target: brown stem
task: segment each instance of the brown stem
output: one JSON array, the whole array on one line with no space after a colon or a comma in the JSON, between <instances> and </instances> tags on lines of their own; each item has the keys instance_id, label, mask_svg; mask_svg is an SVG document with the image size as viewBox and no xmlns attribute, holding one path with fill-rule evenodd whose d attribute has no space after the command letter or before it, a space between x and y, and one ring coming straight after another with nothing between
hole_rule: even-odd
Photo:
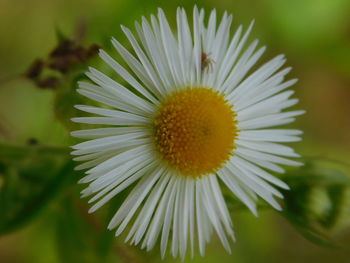
<instances>
[{"instance_id":1,"label":"brown stem","mask_svg":"<svg viewBox=\"0 0 350 263\"><path fill-rule=\"evenodd\" d=\"M137 253L137 252L134 248L124 244L117 244L116 247L116 252L119 257L126 263L142 263L144 262Z\"/></svg>"}]
</instances>

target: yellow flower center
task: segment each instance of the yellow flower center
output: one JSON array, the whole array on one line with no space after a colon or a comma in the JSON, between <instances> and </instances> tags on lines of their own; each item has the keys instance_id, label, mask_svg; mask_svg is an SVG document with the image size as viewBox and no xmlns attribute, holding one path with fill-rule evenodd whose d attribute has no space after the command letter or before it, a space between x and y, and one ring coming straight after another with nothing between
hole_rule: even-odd
<instances>
[{"instance_id":1,"label":"yellow flower center","mask_svg":"<svg viewBox=\"0 0 350 263\"><path fill-rule=\"evenodd\" d=\"M216 172L231 156L235 147L234 142L237 133L236 120L236 115L232 108L221 94L207 88L200 87L193 89L187 89L176 92L167 98L160 107L154 123L155 127L155 136L157 148L164 160L183 175L187 176L196 177L206 174Z\"/></svg>"}]
</instances>

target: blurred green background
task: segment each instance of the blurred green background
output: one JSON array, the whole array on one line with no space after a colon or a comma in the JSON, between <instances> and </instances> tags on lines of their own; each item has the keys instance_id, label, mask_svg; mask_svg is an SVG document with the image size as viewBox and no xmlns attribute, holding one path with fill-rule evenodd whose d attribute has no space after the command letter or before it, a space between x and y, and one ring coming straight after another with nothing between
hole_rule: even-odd
<instances>
[{"instance_id":1,"label":"blurred green background","mask_svg":"<svg viewBox=\"0 0 350 263\"><path fill-rule=\"evenodd\" d=\"M11 231L4 230L0 238L0 263L97 262L160 262L157 246L152 253L145 253L137 248L125 246L120 239L114 241L113 234L104 230L109 216L109 210L113 211L117 203L97 213L97 218L86 214L88 206L78 198L80 187L75 186L80 174L71 174L59 191L55 177L56 171L70 171L71 165L63 165L65 157L50 156L52 151L66 156L66 146L72 143L64 120L66 107L77 98L70 98L76 79L71 76L65 77L56 88L39 88L31 81L23 76L35 59L44 58L58 45L57 31L68 38L79 39L81 45L87 47L97 44L107 50L111 49L110 39L112 35L125 44L125 38L120 29L120 24L133 28L134 21L155 12L161 6L174 26L176 6L184 6L190 15L194 4L205 8L207 14L214 7L221 16L225 10L234 14L233 29L240 24L247 26L252 19L256 19L256 24L250 39L259 38L261 45L267 45L268 49L263 58L263 62L282 52L287 55L288 63L293 69L289 77L298 77L299 81L294 88L300 101L298 107L308 111L293 126L304 130L303 142L294 145L300 153L306 156L327 158L343 162L350 162L350 0L213 0L191 1L117 0L0 0L0 138L3 156L9 153L16 161L10 163L15 166L19 163L25 172L32 175L27 186L17 187L22 180L18 175L17 170L0 163L0 190L6 185L5 177L13 174L13 190L24 194L14 193L15 198L29 200L32 193L41 192L23 211L29 211L39 203L45 203L45 208L28 217L28 223L23 221L22 208L16 210L21 218ZM237 241L233 246L233 255L227 254L215 238L208 247L205 257L196 256L192 262L234 262L238 263L289 262L349 262L350 250L350 212L344 212L342 222L328 231L329 235L346 248L330 248L316 245L303 237L284 217L272 210L261 210L258 219L246 211L237 209L232 213ZM49 192L41 191L40 182L47 182L54 186ZM33 154L28 144L45 145ZM321 196L316 189L314 195L321 206L326 205ZM88 62L99 66L99 60L92 58ZM57 192L50 202L42 201ZM164 262L181 262L167 257ZM6 148L6 144L14 144L17 148ZM2 197L2 207L7 199ZM3 216L9 210L0 211Z\"/></svg>"}]
</instances>

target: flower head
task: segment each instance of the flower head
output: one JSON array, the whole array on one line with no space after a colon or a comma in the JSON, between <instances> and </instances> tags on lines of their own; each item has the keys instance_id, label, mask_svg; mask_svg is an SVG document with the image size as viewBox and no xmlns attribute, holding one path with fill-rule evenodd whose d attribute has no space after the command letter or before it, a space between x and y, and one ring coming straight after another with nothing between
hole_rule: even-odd
<instances>
[{"instance_id":1,"label":"flower head","mask_svg":"<svg viewBox=\"0 0 350 263\"><path fill-rule=\"evenodd\" d=\"M197 243L202 256L213 232L217 234L225 248L230 251L229 238L234 239L231 219L221 191L221 187L227 187L256 215L256 200L260 197L278 210L280 206L274 197L283 197L276 187L288 189L287 185L268 171L283 172L281 165L300 165L289 157L299 157L291 148L280 144L299 140L300 130L278 129L272 127L293 122L295 117L304 111L293 111L283 112L283 110L297 103L298 99L290 99L293 91L284 91L296 82L296 80L285 81L285 76L291 68L280 70L286 60L283 55L278 56L251 73L252 68L264 52L265 46L256 51L258 40L245 47L253 22L245 32L240 25L232 37L230 33L232 16L225 13L217 27L216 10L211 11L208 23L204 24L204 11L195 7L193 14L193 27L191 31L185 11L179 7L177 11L177 33L172 32L163 11L159 9L157 17L152 14L150 22L144 17L141 24L136 23L137 38L128 28L122 28L132 47L132 52L123 47L116 39L111 42L129 67L124 67L101 49L100 57L117 73L110 77L93 68L86 74L94 83L80 82L78 92L87 97L100 103L106 107L76 105L78 109L99 116L74 118L75 122L113 126L72 132L73 136L89 140L73 146L77 161L84 161L77 169L88 169L81 183L89 183L82 196L91 196L90 203L95 203L90 210L92 213L132 184L132 189L110 222L108 229L116 229L117 236L128 227L129 231L126 240L151 250L159 239L163 257L170 239L172 255L184 257L189 246L193 252Z\"/></svg>"}]
</instances>

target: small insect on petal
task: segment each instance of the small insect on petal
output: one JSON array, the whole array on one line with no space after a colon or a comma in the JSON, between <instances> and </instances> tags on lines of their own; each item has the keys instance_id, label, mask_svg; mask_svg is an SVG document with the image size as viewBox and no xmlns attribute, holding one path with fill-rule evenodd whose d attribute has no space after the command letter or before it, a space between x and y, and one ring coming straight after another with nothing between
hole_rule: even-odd
<instances>
[{"instance_id":1,"label":"small insect on petal","mask_svg":"<svg viewBox=\"0 0 350 263\"><path fill-rule=\"evenodd\" d=\"M201 54L201 70L203 71L207 71L212 72L213 70L213 65L215 62L214 60L210 58L211 53L207 53L203 52Z\"/></svg>"}]
</instances>

